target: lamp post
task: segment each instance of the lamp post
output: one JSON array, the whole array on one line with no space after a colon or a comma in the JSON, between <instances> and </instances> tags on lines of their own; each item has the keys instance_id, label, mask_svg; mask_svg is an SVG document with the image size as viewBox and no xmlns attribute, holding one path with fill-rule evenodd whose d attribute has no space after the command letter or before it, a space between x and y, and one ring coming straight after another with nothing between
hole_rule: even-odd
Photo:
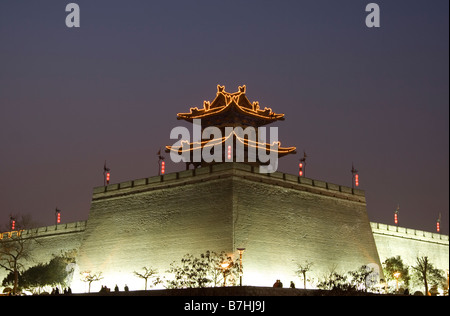
<instances>
[{"instance_id":1,"label":"lamp post","mask_svg":"<svg viewBox=\"0 0 450 316\"><path fill-rule=\"evenodd\" d=\"M11 214L10 217L10 223L11 231L14 231L16 227L15 228L16 224L16 220Z\"/></svg>"},{"instance_id":2,"label":"lamp post","mask_svg":"<svg viewBox=\"0 0 450 316\"><path fill-rule=\"evenodd\" d=\"M165 165L164 158L165 158L161 153L161 149L160 149L157 154L158 156L158 167L159 165L158 172L158 176L166 174L165 173Z\"/></svg>"},{"instance_id":3,"label":"lamp post","mask_svg":"<svg viewBox=\"0 0 450 316\"><path fill-rule=\"evenodd\" d=\"M106 160L105 159L104 167L103 176L104 182L104 186L108 185L110 180L110 168L107 168L106 164Z\"/></svg>"},{"instance_id":4,"label":"lamp post","mask_svg":"<svg viewBox=\"0 0 450 316\"><path fill-rule=\"evenodd\" d=\"M359 177L357 173L358 173L358 170L355 169L353 165L353 164L352 162L352 167L351 171L352 175L352 189L354 189L354 185L359 186Z\"/></svg>"},{"instance_id":5,"label":"lamp post","mask_svg":"<svg viewBox=\"0 0 450 316\"><path fill-rule=\"evenodd\" d=\"M306 160L307 156L305 150L304 153L303 158L300 159L299 168L299 176L305 176L306 174Z\"/></svg>"},{"instance_id":6,"label":"lamp post","mask_svg":"<svg viewBox=\"0 0 450 316\"><path fill-rule=\"evenodd\" d=\"M242 261L243 253L245 250L245 248L237 248L237 249L239 252L239 258L240 262L239 271L240 282L240 286L242 286L243 269L243 265Z\"/></svg>"},{"instance_id":7,"label":"lamp post","mask_svg":"<svg viewBox=\"0 0 450 316\"><path fill-rule=\"evenodd\" d=\"M399 204L397 208L394 212L394 222L397 227L398 227L399 223Z\"/></svg>"},{"instance_id":8,"label":"lamp post","mask_svg":"<svg viewBox=\"0 0 450 316\"><path fill-rule=\"evenodd\" d=\"M447 277L447 295L449 295L449 270L446 271Z\"/></svg>"},{"instance_id":9,"label":"lamp post","mask_svg":"<svg viewBox=\"0 0 450 316\"><path fill-rule=\"evenodd\" d=\"M223 270L223 275L224 283L223 285L225 288L226 284L226 271L228 268L230 264L229 262L225 262L221 264L221 266Z\"/></svg>"},{"instance_id":10,"label":"lamp post","mask_svg":"<svg viewBox=\"0 0 450 316\"><path fill-rule=\"evenodd\" d=\"M393 274L396 280L396 292L398 292L398 278L399 278L401 274L400 272L396 272Z\"/></svg>"}]
</instances>

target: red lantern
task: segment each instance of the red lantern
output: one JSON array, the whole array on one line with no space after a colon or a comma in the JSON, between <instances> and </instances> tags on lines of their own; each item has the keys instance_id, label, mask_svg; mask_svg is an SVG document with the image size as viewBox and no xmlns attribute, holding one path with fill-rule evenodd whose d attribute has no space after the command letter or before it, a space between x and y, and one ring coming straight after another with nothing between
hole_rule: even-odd
<instances>
[{"instance_id":1,"label":"red lantern","mask_svg":"<svg viewBox=\"0 0 450 316\"><path fill-rule=\"evenodd\" d=\"M165 173L165 163L163 160L161 163L161 174L164 175Z\"/></svg>"}]
</instances>

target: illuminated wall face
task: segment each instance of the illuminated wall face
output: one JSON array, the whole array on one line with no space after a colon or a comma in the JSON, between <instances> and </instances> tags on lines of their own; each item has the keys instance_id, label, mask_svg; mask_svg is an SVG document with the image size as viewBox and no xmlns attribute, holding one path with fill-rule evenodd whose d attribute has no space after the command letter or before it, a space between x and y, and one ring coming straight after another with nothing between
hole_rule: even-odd
<instances>
[{"instance_id":1,"label":"illuminated wall face","mask_svg":"<svg viewBox=\"0 0 450 316\"><path fill-rule=\"evenodd\" d=\"M380 258L382 262L391 257L400 256L404 264L410 266L416 266L418 257L427 256L435 267L444 271L448 271L449 267L449 240L448 235L443 235L436 233L428 232L390 225L375 223L371 223L372 230L379 254ZM413 284L410 284L410 293L416 290L423 291L423 286L419 285L413 289Z\"/></svg>"},{"instance_id":2,"label":"illuminated wall face","mask_svg":"<svg viewBox=\"0 0 450 316\"><path fill-rule=\"evenodd\" d=\"M201 183L201 177L169 180L175 174L167 174L165 182L157 182L128 189L115 190L102 194L94 194L88 224L81 247L76 275L83 271L102 272L103 279L92 284L92 291L98 291L102 284L112 288L117 284L122 289L126 283L132 291L144 289L144 281L134 276L133 271L142 271L143 266L156 268L162 276L173 261L179 262L186 253L197 255L208 250L219 252L223 251L232 252L232 208L231 179L216 179ZM76 279L72 290L82 292L86 291L86 284ZM197 180L192 184L187 184L186 180ZM155 176L150 181L160 178Z\"/></svg>"},{"instance_id":3,"label":"illuminated wall face","mask_svg":"<svg viewBox=\"0 0 450 316\"><path fill-rule=\"evenodd\" d=\"M314 263L312 273L320 278L333 267L343 272L356 269L364 264L379 263L378 257L366 212L364 197L359 195L359 202L332 197L341 193L317 187L309 192L296 179L287 186L282 174L262 175L247 165L223 164L163 176L151 178L141 182L146 184L132 187L128 184L122 189L119 185L104 193L94 193L91 211L81 248L76 274L83 271L102 272L104 279L93 284L92 291L97 291L102 284L113 288L117 284L121 289L126 283L131 290L143 289L144 281L133 275L133 271L139 271L145 266L157 268L162 275L173 261L179 261L187 253L198 255L208 250L219 252L224 251L238 259L237 248L246 248L243 258L244 264L243 285L271 286L279 278L287 287L290 281L300 281L295 275L297 264L307 260ZM75 280L73 290L86 291L86 284Z\"/></svg>"},{"instance_id":4,"label":"illuminated wall face","mask_svg":"<svg viewBox=\"0 0 450 316\"><path fill-rule=\"evenodd\" d=\"M269 183L238 178L233 182L233 191L235 202L234 216L236 220L234 225L235 245L246 248L244 259L244 284L270 286L279 278L286 288L292 280L300 286L300 279L295 273L298 264L302 264L308 261L314 263L308 276L316 281L328 274L333 268L342 273L358 269L363 265L381 266L370 227L364 203L345 200L307 192ZM314 283L307 286L314 287Z\"/></svg>"}]
</instances>

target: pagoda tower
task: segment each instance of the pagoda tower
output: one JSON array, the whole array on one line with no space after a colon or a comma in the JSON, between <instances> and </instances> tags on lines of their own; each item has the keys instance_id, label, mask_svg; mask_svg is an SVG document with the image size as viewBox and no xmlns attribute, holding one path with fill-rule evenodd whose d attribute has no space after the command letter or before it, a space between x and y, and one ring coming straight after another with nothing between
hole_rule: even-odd
<instances>
[{"instance_id":1,"label":"pagoda tower","mask_svg":"<svg viewBox=\"0 0 450 316\"><path fill-rule=\"evenodd\" d=\"M281 147L278 139L266 142L265 130L260 128L275 121L284 121L284 114L274 113L271 108L260 109L259 102L250 102L246 95L246 85L240 86L237 92L229 93L225 91L225 86L218 85L216 97L212 102L204 101L203 108L192 107L189 113L177 113L177 119L187 121L194 124L201 121L201 132L202 138L192 141L182 141L183 145L175 146L166 146L166 152L173 152L179 155L185 154L187 170L191 163L195 168L221 162L242 162L254 165L264 165L268 163L257 154L275 155L277 159L288 154L296 154L295 147ZM205 150L212 151L220 150L218 154L220 158L213 161L195 159L195 152L199 151L197 157L202 157L200 153ZM215 134L208 133L206 139L204 133L207 128L215 128Z\"/></svg>"}]
</instances>

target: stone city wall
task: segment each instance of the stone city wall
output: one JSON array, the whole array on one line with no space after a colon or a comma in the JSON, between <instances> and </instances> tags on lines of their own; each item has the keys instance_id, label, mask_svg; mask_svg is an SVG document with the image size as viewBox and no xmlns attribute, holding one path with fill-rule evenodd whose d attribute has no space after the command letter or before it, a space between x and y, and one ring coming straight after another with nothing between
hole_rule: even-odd
<instances>
[{"instance_id":1,"label":"stone city wall","mask_svg":"<svg viewBox=\"0 0 450 316\"><path fill-rule=\"evenodd\" d=\"M416 257L428 256L431 262L436 267L445 271L449 270L449 236L425 231L377 223L371 223L372 230L378 250L379 255L382 262L388 258L396 256L400 256L405 264L412 266L416 265Z\"/></svg>"},{"instance_id":2,"label":"stone city wall","mask_svg":"<svg viewBox=\"0 0 450 316\"><path fill-rule=\"evenodd\" d=\"M102 273L103 279L92 284L91 291L98 291L102 284L112 288L117 284L121 289L126 283L131 290L142 290L145 282L134 275L134 271L142 272L144 266L158 269L159 274L163 275L173 261L179 262L186 253L197 256L207 250L219 252L224 251L238 259L237 248L246 248L243 258L244 264L243 285L270 286L279 278L287 287L292 280L299 286L301 282L295 274L298 264L308 261L314 264L307 276L315 281L309 287L331 271L346 272L368 264L379 266L388 257L400 255L407 264L413 264L417 255L428 255L436 266L442 269L448 269L448 236L374 223L370 223L367 215L364 191L325 182L278 172L270 174L259 174L257 168L246 164L229 163L140 179L94 188L90 212L88 221L39 228L23 232L24 236L32 235L40 242L34 246L34 260L29 266L42 262L48 262L54 254L77 249L78 256L72 287L73 292L87 292L87 284L81 281L81 272ZM4 270L0 270L0 279L7 275Z\"/></svg>"},{"instance_id":3,"label":"stone city wall","mask_svg":"<svg viewBox=\"0 0 450 316\"><path fill-rule=\"evenodd\" d=\"M371 223L372 232L376 243L381 262L389 258L399 256L405 265L410 267L409 270L410 276L413 272L412 266L417 266L417 258L427 256L434 267L440 269L444 274L448 273L449 267L449 236L445 235L413 229L377 223ZM417 291L424 292L423 285L411 281L408 287L410 293ZM401 283L400 288L407 287Z\"/></svg>"},{"instance_id":4,"label":"stone city wall","mask_svg":"<svg viewBox=\"0 0 450 316\"><path fill-rule=\"evenodd\" d=\"M316 272L321 277L335 267L345 271L371 263L380 265L366 212L364 191L282 173L259 174L256 168L245 164L227 163L154 177L136 180L95 188L88 223L79 254L79 271L103 272L103 283L111 287L127 285L131 288L142 287L142 281L133 276L133 271L141 271L143 266L151 266L164 273L173 261L179 262L183 255L187 253L198 255L208 250L219 252L224 251L237 258L236 247L245 247L245 284L271 286L277 278L287 283L295 278L296 264L308 260L314 263Z\"/></svg>"}]
</instances>

